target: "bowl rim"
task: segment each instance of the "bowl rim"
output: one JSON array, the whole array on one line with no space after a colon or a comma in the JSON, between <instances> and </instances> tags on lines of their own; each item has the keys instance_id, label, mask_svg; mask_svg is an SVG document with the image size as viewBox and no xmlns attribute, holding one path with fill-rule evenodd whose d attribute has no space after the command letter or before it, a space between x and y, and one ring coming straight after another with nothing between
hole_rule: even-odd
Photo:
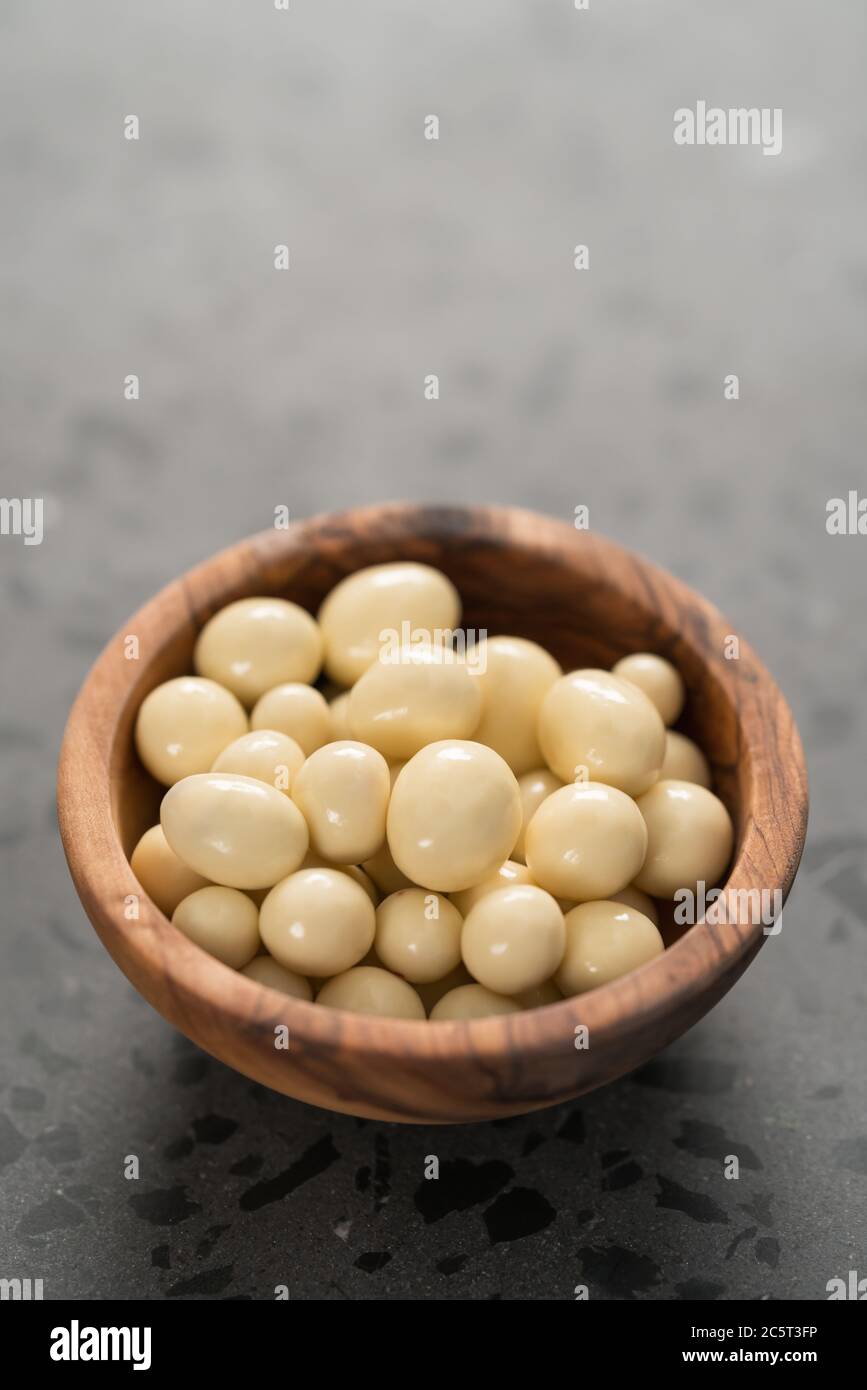
<instances>
[{"instance_id":1,"label":"bowl rim","mask_svg":"<svg viewBox=\"0 0 867 1390\"><path fill-rule=\"evenodd\" d=\"M483 536L567 562L570 552L585 571L589 563L640 606L650 610L662 600L672 612L689 615L681 637L711 671L738 712L739 755L748 757L750 813L724 888L781 890L784 901L798 868L805 837L808 805L806 769L800 737L785 698L748 643L739 636L740 660L723 659L723 638L737 631L710 602L668 572L605 537L522 508L390 502L324 514L250 536L206 559L159 590L110 639L86 676L68 718L58 765L57 804L62 843L78 894L105 947L138 990L155 1003L141 983L141 973L175 997L183 1013L205 1010L224 1027L269 1034L282 1025L307 1054L350 1047L378 1062L454 1064L471 1055L483 1062L511 1051L559 1049L583 1025L597 1047L622 1030L625 1019L639 1029L715 988L721 995L765 939L762 923L696 923L659 956L623 977L586 993L518 1014L457 1021L400 1020L340 1011L284 996L232 970L189 942L152 902L132 872L115 825L110 785L122 712L135 700L148 664L123 658L123 636L135 631L142 650L163 650L182 625L198 630L211 612L243 593L253 594L269 565L327 548L348 529L379 527L399 558L401 537ZM216 601L209 581L215 567L233 578ZM139 898L139 919L128 921L121 908L129 894ZM109 903L104 888L107 870L117 888ZM766 817L777 826L774 837L764 835Z\"/></svg>"}]
</instances>

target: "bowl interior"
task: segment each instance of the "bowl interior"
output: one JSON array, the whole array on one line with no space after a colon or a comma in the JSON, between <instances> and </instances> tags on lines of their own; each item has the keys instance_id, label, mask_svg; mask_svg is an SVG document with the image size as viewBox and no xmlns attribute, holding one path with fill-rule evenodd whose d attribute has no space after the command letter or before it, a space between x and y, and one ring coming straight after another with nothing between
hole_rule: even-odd
<instances>
[{"instance_id":1,"label":"bowl interior","mask_svg":"<svg viewBox=\"0 0 867 1390\"><path fill-rule=\"evenodd\" d=\"M391 536L357 531L339 536L339 543L300 541L286 551L273 536L252 541L254 560L239 576L221 571L216 584L205 566L181 581L187 598L175 627L162 630L118 719L112 755L112 808L116 830L128 857L141 834L158 819L163 790L144 770L134 750L132 732L138 707L149 690L164 680L192 671L192 651L198 631L211 614L226 603L255 592L281 595L316 613L323 598L344 575L370 564L407 558L433 564L445 572L457 586L464 603L462 624L469 642L476 633L516 635L534 640L550 651L566 670L589 666L609 668L626 653L647 649L668 657L680 670L688 691L685 714L677 727L697 740L711 763L715 789L727 806L735 824L736 854L748 813L749 751L739 737L738 716L732 697L710 668L700 635L683 626L683 612L669 614L651 591L642 599L621 584L622 575L605 550L591 580L575 567L568 551L525 537L481 533L462 518L444 526L441 515L428 529ZM667 945L688 929L675 926L670 904L664 904L660 921Z\"/></svg>"}]
</instances>

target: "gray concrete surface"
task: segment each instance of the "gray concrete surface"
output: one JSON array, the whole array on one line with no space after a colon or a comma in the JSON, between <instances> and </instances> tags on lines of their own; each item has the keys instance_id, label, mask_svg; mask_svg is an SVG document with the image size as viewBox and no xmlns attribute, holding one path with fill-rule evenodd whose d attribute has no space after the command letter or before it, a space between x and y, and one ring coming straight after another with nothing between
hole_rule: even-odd
<instances>
[{"instance_id":1,"label":"gray concrete surface","mask_svg":"<svg viewBox=\"0 0 867 1390\"><path fill-rule=\"evenodd\" d=\"M0 971L0 1276L44 1277L46 1298L270 1297L280 1283L296 1298L569 1298L579 1282L600 1298L820 1298L830 1277L867 1266L865 755L865 537L829 537L826 500L867 485L864 460L867 277L863 71L867 13L858 0L604 3L578 14L568 1L293 0L290 13L220 0L5 2L0 11L0 119L3 495L46 497L44 544L0 536L3 655L0 689L2 960ZM792 702L806 742L814 796L809 854L777 937L719 1008L646 1070L577 1105L501 1125L428 1132L337 1118L266 1093L195 1050L139 1000L97 943L67 877L53 817L53 772L65 715L90 662L122 620L167 579L229 541L266 526L279 502L298 514L397 496L523 503L566 518L586 502L595 528L647 554L704 591L756 645ZM675 148L671 113L696 101L783 108L784 150ZM424 1155L438 1153L445 1173L434 1195L421 1177ZM742 1154L741 1180L723 1181L720 1155ZM572 270L572 247L590 245L590 271ZM291 246L291 271L271 268L278 242ZM740 401L723 400L723 376L740 375ZM126 374L140 374L141 400L123 401ZM441 399L423 400L425 374L440 374ZM140 142L121 138L128 113L141 117ZM441 118L439 143L422 139L425 115ZM137 1184L121 1176L128 1153L143 1163Z\"/></svg>"}]
</instances>

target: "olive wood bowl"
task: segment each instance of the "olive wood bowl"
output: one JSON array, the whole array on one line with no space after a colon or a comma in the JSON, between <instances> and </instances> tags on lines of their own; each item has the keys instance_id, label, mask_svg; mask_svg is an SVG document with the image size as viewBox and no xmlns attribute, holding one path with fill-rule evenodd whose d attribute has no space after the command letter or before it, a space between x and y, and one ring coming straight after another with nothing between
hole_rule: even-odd
<instances>
[{"instance_id":1,"label":"olive wood bowl","mask_svg":"<svg viewBox=\"0 0 867 1390\"><path fill-rule=\"evenodd\" d=\"M362 1016L284 997L227 968L185 939L145 895L127 860L140 834L157 820L162 789L144 772L133 747L133 725L140 702L156 684L191 670L194 640L206 619L231 600L258 594L284 595L315 613L323 597L344 576L372 564L407 558L437 566L453 580L464 599L464 627L530 637L550 650L565 668L608 667L628 652L650 649L670 659L681 672L689 695L681 728L697 740L711 762L715 788L734 818L735 850L727 887L788 892L800 860L807 824L807 783L802 747L791 712L772 678L742 638L738 660L724 655L733 629L709 603L672 576L606 539L531 512L508 508L384 504L318 517L254 536L218 554L163 589L122 627L94 664L71 711L60 757L57 805L64 848L79 896L105 947L136 988L172 1024L221 1061L277 1091L332 1110L385 1120L432 1123L470 1122L526 1112L579 1096L637 1067L705 1014L735 982L765 940L761 922L666 927L666 952L616 982L552 1005L514 1015L436 1024ZM131 894L139 896L138 920L124 914ZM138 637L139 659L128 659L130 635Z\"/></svg>"}]
</instances>

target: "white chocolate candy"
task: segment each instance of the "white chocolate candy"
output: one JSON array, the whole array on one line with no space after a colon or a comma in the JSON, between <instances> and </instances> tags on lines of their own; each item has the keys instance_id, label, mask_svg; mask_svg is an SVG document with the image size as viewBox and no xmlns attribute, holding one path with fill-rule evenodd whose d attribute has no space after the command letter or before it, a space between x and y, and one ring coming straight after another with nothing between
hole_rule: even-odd
<instances>
[{"instance_id":1,"label":"white chocolate candy","mask_svg":"<svg viewBox=\"0 0 867 1390\"><path fill-rule=\"evenodd\" d=\"M535 882L556 897L578 902L608 897L632 882L643 864L647 845L647 831L635 802L623 792L602 783L586 782L565 786L544 800L528 825L525 843L528 867Z\"/></svg>"},{"instance_id":2,"label":"white chocolate candy","mask_svg":"<svg viewBox=\"0 0 867 1390\"><path fill-rule=\"evenodd\" d=\"M347 740L353 737L349 723L349 697L351 692L346 691L331 700L329 706L331 717L331 739L336 740Z\"/></svg>"},{"instance_id":3,"label":"white chocolate candy","mask_svg":"<svg viewBox=\"0 0 867 1390\"><path fill-rule=\"evenodd\" d=\"M482 715L473 735L476 741L491 747L501 755L518 777L541 764L543 759L537 738L538 716L543 697L562 673L562 668L550 654L534 642L511 636L499 636L482 640L471 653L470 666L478 663L481 673L474 678L481 691Z\"/></svg>"},{"instance_id":4,"label":"white chocolate candy","mask_svg":"<svg viewBox=\"0 0 867 1390\"><path fill-rule=\"evenodd\" d=\"M415 883L447 894L471 887L506 861L521 829L521 806L517 781L506 763L493 750L472 741L439 741L424 748L407 762L394 783L387 818L388 845L397 868Z\"/></svg>"},{"instance_id":5,"label":"white chocolate candy","mask_svg":"<svg viewBox=\"0 0 867 1390\"><path fill-rule=\"evenodd\" d=\"M616 901L594 901L579 905L566 915L566 949L562 964L555 977L555 983L565 996L578 994L613 981L662 953L664 946L659 931L652 921L634 909Z\"/></svg>"},{"instance_id":6,"label":"white chocolate candy","mask_svg":"<svg viewBox=\"0 0 867 1390\"><path fill-rule=\"evenodd\" d=\"M470 736L478 723L481 711L480 678L472 676L467 665L450 649L426 645L401 648L390 661L388 651L369 666L350 692L348 720L354 736L376 748L390 760L408 759L429 743L448 738L464 739Z\"/></svg>"},{"instance_id":7,"label":"white chocolate candy","mask_svg":"<svg viewBox=\"0 0 867 1390\"><path fill-rule=\"evenodd\" d=\"M252 729L273 729L286 734L298 744L306 757L332 739L332 716L329 706L318 690L304 684L290 683L274 687L261 697L252 711L251 724Z\"/></svg>"},{"instance_id":8,"label":"white chocolate candy","mask_svg":"<svg viewBox=\"0 0 867 1390\"><path fill-rule=\"evenodd\" d=\"M582 776L588 781L603 782L636 797L655 781L665 753L665 728L656 707L635 684L603 670L587 669L569 673L556 682L544 697L539 715L538 736L545 761L565 783Z\"/></svg>"},{"instance_id":9,"label":"white chocolate candy","mask_svg":"<svg viewBox=\"0 0 867 1390\"><path fill-rule=\"evenodd\" d=\"M336 864L329 861L309 849L300 867L301 869L314 868L336 869L354 879L366 892L375 908L381 899L378 889L368 874L359 865Z\"/></svg>"},{"instance_id":10,"label":"white chocolate candy","mask_svg":"<svg viewBox=\"0 0 867 1390\"><path fill-rule=\"evenodd\" d=\"M372 857L384 844L386 815L390 791L390 779L387 762L377 751L359 742L343 741L327 744L315 751L306 761L294 781L292 797L307 821L313 851L334 864L355 864Z\"/></svg>"},{"instance_id":11,"label":"white chocolate candy","mask_svg":"<svg viewBox=\"0 0 867 1390\"><path fill-rule=\"evenodd\" d=\"M247 715L237 699L229 690L211 680L184 676L164 682L146 696L138 712L135 730L135 743L141 761L155 779L168 786L190 775L209 771L215 759L224 748L248 730Z\"/></svg>"},{"instance_id":12,"label":"white chocolate candy","mask_svg":"<svg viewBox=\"0 0 867 1390\"><path fill-rule=\"evenodd\" d=\"M421 999L428 1016L437 1003L448 993L462 985L475 983L461 960L458 965L440 980L428 983L416 982L414 986Z\"/></svg>"},{"instance_id":13,"label":"white chocolate candy","mask_svg":"<svg viewBox=\"0 0 867 1390\"><path fill-rule=\"evenodd\" d=\"M685 700L685 688L682 678L676 668L664 658L651 653L636 653L623 658L612 667L614 674L635 684L647 695L657 709L665 725L669 726L675 723L682 712Z\"/></svg>"},{"instance_id":14,"label":"white chocolate candy","mask_svg":"<svg viewBox=\"0 0 867 1390\"><path fill-rule=\"evenodd\" d=\"M701 880L709 887L717 883L730 860L733 843L733 828L728 812L722 802L710 791L693 783L675 780L659 781L636 802L648 829L648 843L645 861L640 873L635 875L635 884L641 890L659 898L672 898L679 889L694 891Z\"/></svg>"},{"instance_id":15,"label":"white chocolate candy","mask_svg":"<svg viewBox=\"0 0 867 1390\"><path fill-rule=\"evenodd\" d=\"M387 841L371 859L363 861L361 868L370 878L383 895L389 895L403 889L417 886L395 865Z\"/></svg>"},{"instance_id":16,"label":"white chocolate candy","mask_svg":"<svg viewBox=\"0 0 867 1390\"><path fill-rule=\"evenodd\" d=\"M549 980L531 988L516 993L511 997L525 1010L545 1006L549 1004L560 1002L563 996L553 980Z\"/></svg>"},{"instance_id":17,"label":"white chocolate candy","mask_svg":"<svg viewBox=\"0 0 867 1390\"><path fill-rule=\"evenodd\" d=\"M246 894L230 887L211 885L194 892L179 903L172 916L172 924L198 946L230 967L239 970L245 966L255 957L260 945L257 907Z\"/></svg>"},{"instance_id":18,"label":"white chocolate candy","mask_svg":"<svg viewBox=\"0 0 867 1390\"><path fill-rule=\"evenodd\" d=\"M499 889L520 884L532 884L534 881L526 865L510 859L471 888L450 895L455 906L464 918L481 898Z\"/></svg>"},{"instance_id":19,"label":"white chocolate candy","mask_svg":"<svg viewBox=\"0 0 867 1390\"><path fill-rule=\"evenodd\" d=\"M260 780L289 795L295 779L305 760L305 755L295 740L276 730L255 729L228 745L215 760L210 771L233 773Z\"/></svg>"},{"instance_id":20,"label":"white chocolate candy","mask_svg":"<svg viewBox=\"0 0 867 1390\"><path fill-rule=\"evenodd\" d=\"M308 1001L312 1000L312 989L308 980L281 965L269 955L259 955L242 969L241 973L250 979L286 995Z\"/></svg>"},{"instance_id":21,"label":"white chocolate candy","mask_svg":"<svg viewBox=\"0 0 867 1390\"><path fill-rule=\"evenodd\" d=\"M710 790L712 780L709 764L703 752L693 741L681 733L667 729L665 755L658 780L680 780L694 783Z\"/></svg>"},{"instance_id":22,"label":"white chocolate candy","mask_svg":"<svg viewBox=\"0 0 867 1390\"><path fill-rule=\"evenodd\" d=\"M368 895L356 881L338 870L306 869L292 874L275 885L260 908L260 931L263 942L272 956L282 965L305 976L329 977L347 970L363 958L373 943L375 931L375 911Z\"/></svg>"},{"instance_id":23,"label":"white chocolate candy","mask_svg":"<svg viewBox=\"0 0 867 1390\"><path fill-rule=\"evenodd\" d=\"M465 965L478 982L499 994L509 995L538 986L550 978L559 967L565 950L566 936L563 914L552 896L539 887L520 884L488 893L472 908L464 922L461 940L461 952Z\"/></svg>"},{"instance_id":24,"label":"white chocolate candy","mask_svg":"<svg viewBox=\"0 0 867 1390\"><path fill-rule=\"evenodd\" d=\"M336 585L323 602L318 615L325 651L325 668L330 678L345 686L352 686L377 657L385 640L382 634L396 633L400 641L404 622L413 633L429 634L433 642L438 632L452 632L460 622L461 603L457 591L446 576L428 566L411 562L396 562L366 568L349 576Z\"/></svg>"},{"instance_id":25,"label":"white chocolate candy","mask_svg":"<svg viewBox=\"0 0 867 1390\"><path fill-rule=\"evenodd\" d=\"M198 889L208 885L209 880L188 867L175 853L167 843L161 825L155 825L146 831L137 844L130 859L130 866L147 894L155 904L166 916L170 917L180 901Z\"/></svg>"},{"instance_id":26,"label":"white chocolate candy","mask_svg":"<svg viewBox=\"0 0 867 1390\"><path fill-rule=\"evenodd\" d=\"M659 923L659 911L656 903L649 895L631 885L612 894L610 900L618 902L635 909L650 920L658 927Z\"/></svg>"},{"instance_id":27,"label":"white chocolate candy","mask_svg":"<svg viewBox=\"0 0 867 1390\"><path fill-rule=\"evenodd\" d=\"M461 941L462 917L453 904L444 897L414 887L391 895L377 907L375 950L383 966L413 983L431 983L441 979L458 965L461 959Z\"/></svg>"},{"instance_id":28,"label":"white chocolate candy","mask_svg":"<svg viewBox=\"0 0 867 1390\"><path fill-rule=\"evenodd\" d=\"M194 649L194 666L198 673L219 682L235 693L242 702L251 707L268 689L286 682L311 682L316 678L322 662L322 641L318 627L312 616L296 604L277 597L253 597L231 603L214 615L202 629Z\"/></svg>"},{"instance_id":29,"label":"white chocolate candy","mask_svg":"<svg viewBox=\"0 0 867 1390\"><path fill-rule=\"evenodd\" d=\"M373 1015L423 1021L425 1017L424 1007L418 994L407 982L381 968L366 966L356 966L327 981L317 996L317 1003L338 1009Z\"/></svg>"},{"instance_id":30,"label":"white chocolate candy","mask_svg":"<svg viewBox=\"0 0 867 1390\"><path fill-rule=\"evenodd\" d=\"M525 863L525 836L527 826L541 803L551 794L563 786L562 781L546 768L538 768L519 777L518 781L522 807L522 829L512 853L513 860Z\"/></svg>"},{"instance_id":31,"label":"white chocolate candy","mask_svg":"<svg viewBox=\"0 0 867 1390\"><path fill-rule=\"evenodd\" d=\"M168 790L161 804L161 824L169 845L186 864L215 883L241 889L269 887L298 867L308 849L308 832L302 814L288 797L260 780L229 773L209 773L188 777Z\"/></svg>"},{"instance_id":32,"label":"white chocolate candy","mask_svg":"<svg viewBox=\"0 0 867 1390\"><path fill-rule=\"evenodd\" d=\"M430 1012L430 1021L454 1021L510 1014L520 1012L520 1005L513 1000L495 993L478 983L460 986L443 995Z\"/></svg>"}]
</instances>

